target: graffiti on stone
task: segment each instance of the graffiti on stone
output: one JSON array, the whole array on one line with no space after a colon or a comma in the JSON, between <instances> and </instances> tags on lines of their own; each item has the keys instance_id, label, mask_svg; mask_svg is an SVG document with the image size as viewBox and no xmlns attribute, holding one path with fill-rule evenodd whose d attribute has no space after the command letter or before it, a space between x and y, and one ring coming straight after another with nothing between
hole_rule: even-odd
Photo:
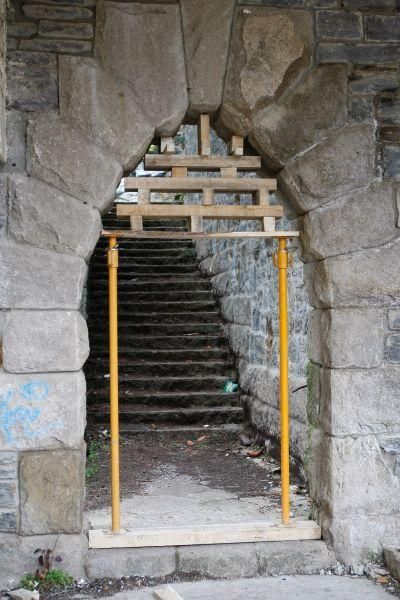
<instances>
[{"instance_id":1,"label":"graffiti on stone","mask_svg":"<svg viewBox=\"0 0 400 600\"><path fill-rule=\"evenodd\" d=\"M40 419L46 408L45 400L49 397L50 385L42 380L35 380L20 385L16 387L9 387L0 391L0 432L4 437L7 444L11 444L21 437L30 438L37 438L42 436L51 430L60 429L63 425L61 421L57 420L48 422L44 425L40 425Z\"/></svg>"}]
</instances>

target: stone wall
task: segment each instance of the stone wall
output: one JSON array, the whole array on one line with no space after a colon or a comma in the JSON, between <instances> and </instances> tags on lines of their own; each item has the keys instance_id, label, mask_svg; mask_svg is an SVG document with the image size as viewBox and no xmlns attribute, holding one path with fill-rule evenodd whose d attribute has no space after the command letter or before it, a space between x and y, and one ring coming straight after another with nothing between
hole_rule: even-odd
<instances>
[{"instance_id":1,"label":"stone wall","mask_svg":"<svg viewBox=\"0 0 400 600\"><path fill-rule=\"evenodd\" d=\"M135 166L155 134L174 135L183 120L207 108L221 137L243 132L279 179L280 192L302 229L302 252L309 303L314 307L309 336L307 465L316 514L342 561L353 562L385 544L394 544L400 520L398 450L400 431L398 403L400 279L398 255L399 235L396 196L399 184L398 93L399 42L391 29L400 17L390 0L375 0L370 11L364 0L355 0L341 8L330 0L282 7L271 0L236 7L234 0L129 3L99 2L96 7L96 36L91 54L94 7L84 2L45 1L11 5L7 70L7 163L0 167L0 306L3 359L0 375L0 553L8 558L0 563L2 583L32 566L32 551L60 532L59 551L72 562L65 567L80 576L87 544L83 529L83 436L85 405L84 379L80 370L88 352L86 324L79 313L89 257L100 231L100 213L109 207L123 172ZM259 422L269 417L268 431L277 426L271 384L262 380L276 368L272 362L266 370L263 345L274 345L274 303L263 283L271 280L270 248L251 245L248 253L238 244L226 251L216 247L204 257L204 266L217 265L214 282L221 295L233 338L245 351L242 384L259 403ZM305 399L296 391L292 413L304 422ZM292 298L301 293L301 276L297 265L292 277ZM239 311L233 297L251 297L252 327L244 300ZM260 303L245 285L257 281ZM243 326L249 328L249 346L241 343ZM55 485L45 486L46 472ZM228 272L233 288L225 288Z\"/></svg>"}]
</instances>

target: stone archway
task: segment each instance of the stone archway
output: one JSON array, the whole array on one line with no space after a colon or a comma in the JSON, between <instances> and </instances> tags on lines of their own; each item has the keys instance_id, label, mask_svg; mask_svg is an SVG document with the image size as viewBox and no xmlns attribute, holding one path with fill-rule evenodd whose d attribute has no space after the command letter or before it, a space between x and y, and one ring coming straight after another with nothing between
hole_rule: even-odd
<instances>
[{"instance_id":1,"label":"stone archway","mask_svg":"<svg viewBox=\"0 0 400 600\"><path fill-rule=\"evenodd\" d=\"M309 429L309 477L316 514L339 556L345 563L363 558L368 550L391 542L399 522L399 468L390 449L400 431L396 390L400 379L399 365L385 361L385 343L389 327L398 328L398 235L394 185L383 181L376 165L378 153L373 120L357 123L348 109L348 67L340 65L315 66L311 17L306 10L254 8L234 10L234 1L225 0L218 5L192 0L182 0L182 20L178 4L129 4L106 2L99 5L95 57L60 57L60 114L46 113L32 119L28 127L27 176L15 176L9 186L8 240L2 243L0 286L1 307L6 310L3 340L3 382L10 408L21 408L23 417L16 430L3 425L2 450L19 470L19 489L12 483L7 544L10 557L19 552L22 562L37 545L37 537L61 532L60 546L73 547L75 558L85 554L83 530L84 459L83 440L85 402L84 380L80 370L88 354L87 327L79 312L88 258L100 233L100 214L109 207L124 170L135 166L154 134L173 135L186 115L191 119L204 109L215 114L216 128L221 134L244 133L279 175L280 188L304 222L303 246L309 292L314 311L311 322L308 403ZM70 571L79 573L79 566L74 562Z\"/></svg>"}]
</instances>

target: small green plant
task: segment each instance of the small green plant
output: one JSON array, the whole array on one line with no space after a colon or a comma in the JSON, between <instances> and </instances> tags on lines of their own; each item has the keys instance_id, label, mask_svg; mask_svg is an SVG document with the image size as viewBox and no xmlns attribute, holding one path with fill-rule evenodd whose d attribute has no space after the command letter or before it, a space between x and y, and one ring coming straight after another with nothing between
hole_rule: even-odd
<instances>
[{"instance_id":1,"label":"small green plant","mask_svg":"<svg viewBox=\"0 0 400 600\"><path fill-rule=\"evenodd\" d=\"M86 479L90 479L92 477L98 472L99 468L99 453L100 445L97 440L91 440L88 445L88 448L86 462L86 467L85 471L86 475Z\"/></svg>"},{"instance_id":2,"label":"small green plant","mask_svg":"<svg viewBox=\"0 0 400 600\"><path fill-rule=\"evenodd\" d=\"M73 577L61 569L52 568L54 562L61 562L62 558L58 555L54 555L55 545L53 549L43 549L39 548L35 550L34 554L38 556L38 561L39 565L35 573L26 573L21 579L19 584L22 588L30 590L48 588L56 586L60 587L64 587L73 583Z\"/></svg>"}]
</instances>

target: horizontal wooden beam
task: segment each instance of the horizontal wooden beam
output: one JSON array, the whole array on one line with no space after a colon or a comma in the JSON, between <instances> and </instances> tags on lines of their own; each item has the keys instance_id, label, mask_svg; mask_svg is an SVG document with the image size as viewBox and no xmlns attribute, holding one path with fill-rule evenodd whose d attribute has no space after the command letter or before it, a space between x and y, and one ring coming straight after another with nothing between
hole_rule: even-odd
<instances>
[{"instance_id":1,"label":"horizontal wooden beam","mask_svg":"<svg viewBox=\"0 0 400 600\"><path fill-rule=\"evenodd\" d=\"M316 540L321 538L321 530L317 523L310 521L300 521L294 520L288 525L264 522L255 522L212 524L189 526L142 528L123 530L119 533L114 533L104 530L89 530L89 548L113 548L169 546L234 543L287 541Z\"/></svg>"},{"instance_id":2,"label":"horizontal wooden beam","mask_svg":"<svg viewBox=\"0 0 400 600\"><path fill-rule=\"evenodd\" d=\"M177 154L170 155L162 154L145 154L145 169L154 170L163 170L170 169L174 167L185 167L190 171L217 171L223 168L236 168L242 171L261 169L261 157L257 156L216 156L218 155L209 156Z\"/></svg>"},{"instance_id":3,"label":"horizontal wooden beam","mask_svg":"<svg viewBox=\"0 0 400 600\"><path fill-rule=\"evenodd\" d=\"M196 193L208 188L212 188L218 193L251 193L263 189L272 191L277 189L277 183L275 179L250 178L223 178L217 177L213 178L183 177L129 177L124 179L125 191L136 191L140 189L148 189L159 192L177 192L181 193L188 192Z\"/></svg>"},{"instance_id":4,"label":"horizontal wooden beam","mask_svg":"<svg viewBox=\"0 0 400 600\"><path fill-rule=\"evenodd\" d=\"M248 219L258 219L266 217L274 217L279 218L283 216L283 207L279 205L212 205L187 204L184 205L165 203L144 204L117 204L117 217L132 216L138 216L156 218L188 218L192 216L196 216L203 217L207 219L233 219L237 220Z\"/></svg>"},{"instance_id":5,"label":"horizontal wooden beam","mask_svg":"<svg viewBox=\"0 0 400 600\"><path fill-rule=\"evenodd\" d=\"M102 236L106 237L151 239L164 239L179 240L190 239L194 240L203 239L252 239L275 238L295 238L299 237L299 231L284 231L280 230L270 231L249 231L227 232L217 232L213 233L197 232L167 231L159 231L145 230L141 231L119 230L102 230Z\"/></svg>"}]
</instances>

